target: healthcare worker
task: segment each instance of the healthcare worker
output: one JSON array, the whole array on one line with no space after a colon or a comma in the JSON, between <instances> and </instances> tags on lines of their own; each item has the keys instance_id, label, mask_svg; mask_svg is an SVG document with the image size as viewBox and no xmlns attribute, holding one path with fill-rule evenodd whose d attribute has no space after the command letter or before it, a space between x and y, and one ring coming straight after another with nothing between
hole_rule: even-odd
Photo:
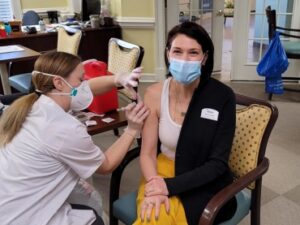
<instances>
[{"instance_id":1,"label":"healthcare worker","mask_svg":"<svg viewBox=\"0 0 300 225\"><path fill-rule=\"evenodd\" d=\"M144 120L150 112L142 102L128 104L125 111L128 121L128 127L116 142L103 153L93 142L84 125L67 112L71 110L81 110L88 107L93 98L93 94L100 94L116 86L122 85L131 89L136 85L141 71L139 67L129 74L120 74L113 76L105 76L92 79L88 81L83 80L84 69L80 59L76 56L61 52L49 52L42 55L37 59L32 76L35 92L22 97L15 101L2 115L0 121L0 225L63 225L67 224L78 225L103 224L102 219L90 208L78 205L74 206L66 202L66 200L79 180L89 178L94 172L102 174L109 173L117 167L129 149L134 139L142 127Z\"/></svg>"}]
</instances>

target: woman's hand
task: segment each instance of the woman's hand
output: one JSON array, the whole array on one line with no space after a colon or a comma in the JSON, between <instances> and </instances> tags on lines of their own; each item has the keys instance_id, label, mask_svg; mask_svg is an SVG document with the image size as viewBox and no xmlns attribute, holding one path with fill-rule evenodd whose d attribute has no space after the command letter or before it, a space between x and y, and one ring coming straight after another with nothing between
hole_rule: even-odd
<instances>
[{"instance_id":1,"label":"woman's hand","mask_svg":"<svg viewBox=\"0 0 300 225\"><path fill-rule=\"evenodd\" d=\"M138 85L138 79L141 77L142 67L137 67L139 68L135 68L131 73L119 73L115 75L115 85L118 86L122 86L129 91L129 92L131 96L134 100L137 99L137 94L133 87L137 87Z\"/></svg>"},{"instance_id":2,"label":"woman's hand","mask_svg":"<svg viewBox=\"0 0 300 225\"><path fill-rule=\"evenodd\" d=\"M143 220L144 222L145 216L147 220L150 221L151 213L154 208L155 210L155 219L157 220L159 216L160 208L161 204L164 204L166 212L169 213L170 207L170 205L168 197L163 195L155 195L157 196L145 197L141 205L141 211L140 215L142 222Z\"/></svg>"},{"instance_id":3,"label":"woman's hand","mask_svg":"<svg viewBox=\"0 0 300 225\"><path fill-rule=\"evenodd\" d=\"M131 103L125 107L125 111L126 117L128 121L128 124L126 132L129 132L131 135L136 136L139 134L141 130L144 123L144 121L149 114L150 111L149 110L140 99L140 97L138 97L138 103Z\"/></svg>"},{"instance_id":4,"label":"woman's hand","mask_svg":"<svg viewBox=\"0 0 300 225\"><path fill-rule=\"evenodd\" d=\"M146 184L145 187L145 196L147 197L157 195L166 195L166 197L169 193L165 182L163 178L159 176L154 176L153 178L152 176Z\"/></svg>"}]
</instances>

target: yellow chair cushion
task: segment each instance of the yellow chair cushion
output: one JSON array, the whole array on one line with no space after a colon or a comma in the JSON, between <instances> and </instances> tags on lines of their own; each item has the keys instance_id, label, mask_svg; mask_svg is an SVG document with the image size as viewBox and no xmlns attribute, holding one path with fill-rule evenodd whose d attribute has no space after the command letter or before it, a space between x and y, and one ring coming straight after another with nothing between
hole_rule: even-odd
<instances>
[{"instance_id":1,"label":"yellow chair cushion","mask_svg":"<svg viewBox=\"0 0 300 225\"><path fill-rule=\"evenodd\" d=\"M229 166L231 170L234 174L236 178L242 177L243 176L255 168L256 168L262 138L266 127L271 115L271 109L265 106L261 105L254 104L247 107L241 109L237 109L236 114L236 129L230 156L229 161ZM254 181L248 188L252 189L255 188Z\"/></svg>"}]
</instances>

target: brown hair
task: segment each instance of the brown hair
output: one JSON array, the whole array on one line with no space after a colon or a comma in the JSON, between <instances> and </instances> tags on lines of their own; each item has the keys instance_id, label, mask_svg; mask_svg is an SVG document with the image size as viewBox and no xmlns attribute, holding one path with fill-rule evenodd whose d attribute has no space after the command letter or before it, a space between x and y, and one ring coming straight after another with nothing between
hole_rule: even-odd
<instances>
[{"instance_id":1,"label":"brown hair","mask_svg":"<svg viewBox=\"0 0 300 225\"><path fill-rule=\"evenodd\" d=\"M169 62L167 57L167 53L170 49L173 41L179 34L183 34L197 41L200 46L201 44L202 50L203 52L207 54L207 59L205 65L202 66L201 71L201 82L210 78L213 69L214 63L214 46L212 41L209 35L205 29L200 25L194 22L187 21L173 27L173 28L169 31L166 44L165 55L165 64L168 69L169 67ZM168 72L167 76L171 76L171 72Z\"/></svg>"},{"instance_id":2,"label":"brown hair","mask_svg":"<svg viewBox=\"0 0 300 225\"><path fill-rule=\"evenodd\" d=\"M35 90L39 90L43 94L47 93L55 88L52 81L54 77L42 75L41 72L53 74L67 78L74 70L81 61L79 57L68 53L61 52L51 51L40 56L35 63L34 70L39 72L33 73L32 78L33 85ZM20 130L27 116L36 100L38 99L40 94L35 92L22 97L17 100L9 107L5 110L0 119L0 147L5 145L11 141L14 137Z\"/></svg>"}]
</instances>

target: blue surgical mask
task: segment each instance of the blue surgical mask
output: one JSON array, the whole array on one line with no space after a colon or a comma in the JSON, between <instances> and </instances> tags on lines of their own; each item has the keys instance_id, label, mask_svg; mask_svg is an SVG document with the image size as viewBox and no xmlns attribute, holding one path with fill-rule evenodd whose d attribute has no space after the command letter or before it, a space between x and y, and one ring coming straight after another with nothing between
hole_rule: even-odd
<instances>
[{"instance_id":1,"label":"blue surgical mask","mask_svg":"<svg viewBox=\"0 0 300 225\"><path fill-rule=\"evenodd\" d=\"M174 79L181 83L186 85L191 83L195 80L200 77L201 73L201 62L199 61L188 61L171 58L170 61L170 63L169 70L172 75Z\"/></svg>"}]
</instances>

